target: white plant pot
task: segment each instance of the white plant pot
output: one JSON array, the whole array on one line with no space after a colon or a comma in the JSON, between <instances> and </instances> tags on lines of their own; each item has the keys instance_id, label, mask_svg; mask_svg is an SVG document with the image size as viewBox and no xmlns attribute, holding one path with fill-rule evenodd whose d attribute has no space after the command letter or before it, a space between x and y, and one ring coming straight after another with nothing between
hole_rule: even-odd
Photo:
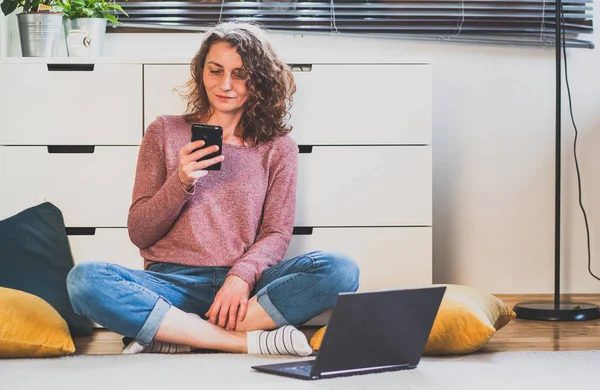
<instances>
[{"instance_id":1,"label":"white plant pot","mask_svg":"<svg viewBox=\"0 0 600 390\"><path fill-rule=\"evenodd\" d=\"M107 24L107 20L103 18L79 18L74 20L64 19L63 22L67 47L67 52L70 57L84 57L93 58L102 56L105 37Z\"/></svg>"}]
</instances>

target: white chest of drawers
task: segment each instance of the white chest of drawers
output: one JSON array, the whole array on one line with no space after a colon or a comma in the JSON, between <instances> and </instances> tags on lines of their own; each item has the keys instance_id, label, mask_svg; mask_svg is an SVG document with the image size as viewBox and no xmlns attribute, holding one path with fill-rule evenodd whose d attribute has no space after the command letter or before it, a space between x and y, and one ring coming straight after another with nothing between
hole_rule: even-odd
<instances>
[{"instance_id":1,"label":"white chest of drawers","mask_svg":"<svg viewBox=\"0 0 600 390\"><path fill-rule=\"evenodd\" d=\"M431 66L428 62L368 63L327 63L308 60L293 66L297 88L292 111L292 136L300 146L295 233L286 258L316 249L347 252L361 267L360 291L428 285L432 282L432 229ZM182 62L119 62L100 60L94 64L86 64L67 59L48 64L41 59L16 59L0 63L0 216L4 218L43 201L51 201L63 211L75 261L102 260L115 262L134 268L142 268L142 258L127 236L126 223L138 151L145 127L159 115L184 113L184 102L173 89L189 80L189 66Z\"/></svg>"}]
</instances>

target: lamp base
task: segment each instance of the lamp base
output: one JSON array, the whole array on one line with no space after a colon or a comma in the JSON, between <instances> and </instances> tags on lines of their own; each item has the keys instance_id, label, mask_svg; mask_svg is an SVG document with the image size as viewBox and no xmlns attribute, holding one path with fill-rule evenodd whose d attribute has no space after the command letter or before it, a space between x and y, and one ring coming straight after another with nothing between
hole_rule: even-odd
<instances>
[{"instance_id":1,"label":"lamp base","mask_svg":"<svg viewBox=\"0 0 600 390\"><path fill-rule=\"evenodd\" d=\"M553 301L536 301L534 302L525 302L517 304L513 309L519 319L543 321L583 321L600 319L600 310L599 306L591 303L569 302L560 302L557 307Z\"/></svg>"}]
</instances>

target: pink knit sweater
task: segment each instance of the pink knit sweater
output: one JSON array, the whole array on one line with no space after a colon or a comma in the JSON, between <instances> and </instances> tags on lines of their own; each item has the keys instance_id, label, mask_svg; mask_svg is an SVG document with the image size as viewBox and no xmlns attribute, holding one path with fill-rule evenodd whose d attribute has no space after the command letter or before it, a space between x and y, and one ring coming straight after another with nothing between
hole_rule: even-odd
<instances>
[{"instance_id":1,"label":"pink knit sweater","mask_svg":"<svg viewBox=\"0 0 600 390\"><path fill-rule=\"evenodd\" d=\"M149 125L140 147L132 200L128 218L128 229L131 241L139 248L146 267L153 262L165 262L196 266L211 266L232 267L229 273L241 277L253 288L264 270L282 260L291 239L295 212L298 148L290 136L280 137L271 142L254 147L238 146L224 143L222 152L225 158L220 171L212 171L199 179L192 192L187 192L181 184L177 172L179 151L191 140L191 126L185 122L182 116L161 116Z\"/></svg>"}]
</instances>

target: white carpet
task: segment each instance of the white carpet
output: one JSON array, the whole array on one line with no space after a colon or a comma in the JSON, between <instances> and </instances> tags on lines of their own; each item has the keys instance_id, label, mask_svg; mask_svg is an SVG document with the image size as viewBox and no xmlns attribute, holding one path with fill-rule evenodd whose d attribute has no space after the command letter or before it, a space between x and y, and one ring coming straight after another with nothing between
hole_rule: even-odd
<instances>
[{"instance_id":1,"label":"white carpet","mask_svg":"<svg viewBox=\"0 0 600 390\"><path fill-rule=\"evenodd\" d=\"M176 389L217 389L273 389L282 390L305 389L400 389L404 390L421 389L433 390L438 389L484 390L495 389L600 389L600 351L582 351L578 352L521 352L479 353L461 357L424 357L416 369L412 370L312 381L305 381L255 372L249 367L254 364L264 364L289 361L290 357L266 357L243 355L219 354L107 356L80 356L46 359L0 360L0 389L6 390L31 389L92 390L125 389L129 390Z\"/></svg>"}]
</instances>

